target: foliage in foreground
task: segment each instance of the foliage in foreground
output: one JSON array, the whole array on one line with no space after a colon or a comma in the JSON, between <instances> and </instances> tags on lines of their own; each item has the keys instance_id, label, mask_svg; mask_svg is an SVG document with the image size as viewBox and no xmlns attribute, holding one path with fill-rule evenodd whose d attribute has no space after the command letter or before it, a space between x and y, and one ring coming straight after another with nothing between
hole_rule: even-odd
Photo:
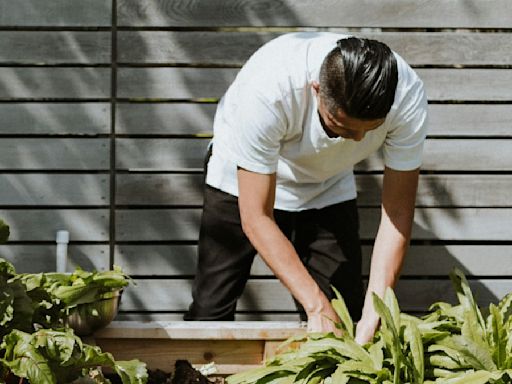
<instances>
[{"instance_id":1,"label":"foliage in foreground","mask_svg":"<svg viewBox=\"0 0 512 384\"><path fill-rule=\"evenodd\" d=\"M34 384L64 384L80 378L88 377L96 383L110 383L101 373L100 366L112 368L121 379L123 384L144 384L147 380L147 373L145 364L137 360L125 361L115 361L111 354L102 352L99 347L84 344L71 328L66 327L65 318L72 307L107 297L114 291L128 285L127 278L119 268L104 272L87 272L79 269L72 274L17 274L12 264L0 257L0 384L5 382L6 377L13 374ZM0 243L7 240L10 228L0 219Z\"/></svg>"},{"instance_id":2,"label":"foliage in foreground","mask_svg":"<svg viewBox=\"0 0 512 384\"><path fill-rule=\"evenodd\" d=\"M420 318L401 313L394 292L389 288L383 300L374 294L374 305L380 317L381 325L372 342L361 346L354 341L354 326L339 292L332 303L341 320L337 326L345 331L340 338L332 334L310 334L300 339L291 339L286 342L301 341L300 347L277 355L260 368L230 376L227 380L228 384L289 384L294 383L307 384L354 384L358 383L385 384L420 384L425 383L448 384L481 384L490 383L501 384L512 383L512 293L504 297L498 305L491 304L484 315L477 305L465 277L462 272L456 270L450 275L460 304L454 306L443 302L432 304L429 314Z\"/></svg>"}]
</instances>

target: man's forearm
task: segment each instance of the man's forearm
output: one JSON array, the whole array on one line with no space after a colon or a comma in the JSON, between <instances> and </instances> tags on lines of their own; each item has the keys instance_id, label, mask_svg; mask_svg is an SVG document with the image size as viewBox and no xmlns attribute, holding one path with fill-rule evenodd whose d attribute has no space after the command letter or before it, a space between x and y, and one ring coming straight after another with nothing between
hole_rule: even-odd
<instances>
[{"instance_id":1,"label":"man's forearm","mask_svg":"<svg viewBox=\"0 0 512 384\"><path fill-rule=\"evenodd\" d=\"M412 216L399 217L391 219L383 209L381 221L375 242L372 256L369 281L364 309L367 313L373 306L369 305L372 301L372 294L373 292L382 298L387 287L393 288L398 280L405 255L409 244Z\"/></svg>"},{"instance_id":2,"label":"man's forearm","mask_svg":"<svg viewBox=\"0 0 512 384\"><path fill-rule=\"evenodd\" d=\"M274 273L279 280L287 287L292 294L302 305L307 313L313 313L317 311L321 311L322 307L329 304L326 298L299 258L292 244L285 236L274 221L268 216L263 215L259 217L253 217L245 221L243 227L246 234L253 245L266 263Z\"/></svg>"}]
</instances>

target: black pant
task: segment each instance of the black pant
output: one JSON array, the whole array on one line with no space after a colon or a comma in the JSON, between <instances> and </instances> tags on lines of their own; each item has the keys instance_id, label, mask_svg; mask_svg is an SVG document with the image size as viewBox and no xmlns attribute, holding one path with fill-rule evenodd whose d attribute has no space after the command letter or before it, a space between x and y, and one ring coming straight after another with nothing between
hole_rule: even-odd
<instances>
[{"instance_id":1,"label":"black pant","mask_svg":"<svg viewBox=\"0 0 512 384\"><path fill-rule=\"evenodd\" d=\"M199 238L198 265L192 290L193 302L184 317L185 320L234 320L236 305L249 277L251 267L256 251L242 230L237 198L207 185L205 188L204 205ZM358 229L358 216L355 199L323 208L296 212L275 210L274 215L276 222L286 236L291 241L305 266L327 297L332 298L333 294L330 285L334 286L342 293L353 320L358 320L361 315L364 294L361 273L361 250ZM298 305L302 320L306 319L303 309Z\"/></svg>"}]
</instances>

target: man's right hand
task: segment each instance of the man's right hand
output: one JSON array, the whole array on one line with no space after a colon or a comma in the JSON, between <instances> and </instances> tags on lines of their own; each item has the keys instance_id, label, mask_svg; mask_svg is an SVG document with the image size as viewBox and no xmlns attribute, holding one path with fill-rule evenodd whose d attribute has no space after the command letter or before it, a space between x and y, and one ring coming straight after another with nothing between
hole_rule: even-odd
<instances>
[{"instance_id":1,"label":"man's right hand","mask_svg":"<svg viewBox=\"0 0 512 384\"><path fill-rule=\"evenodd\" d=\"M312 311L307 313L308 318L307 329L308 332L318 332L325 333L332 332L339 337L341 334L341 330L336 328L335 323L341 322L336 313L327 299L326 297L320 306L316 309Z\"/></svg>"}]
</instances>

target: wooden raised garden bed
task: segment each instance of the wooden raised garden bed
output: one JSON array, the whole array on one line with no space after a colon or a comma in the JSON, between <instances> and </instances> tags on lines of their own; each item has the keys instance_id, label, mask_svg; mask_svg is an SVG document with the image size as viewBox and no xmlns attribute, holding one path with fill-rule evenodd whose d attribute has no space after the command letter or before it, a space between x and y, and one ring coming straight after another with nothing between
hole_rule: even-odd
<instances>
[{"instance_id":1,"label":"wooden raised garden bed","mask_svg":"<svg viewBox=\"0 0 512 384\"><path fill-rule=\"evenodd\" d=\"M126 360L136 358L147 363L148 368L152 370L158 369L169 372L173 369L176 360L188 360L197 368L209 363L214 362L217 369L217 374L222 376L250 369L261 364L265 358L273 355L280 344L289 337L306 333L305 323L295 322L272 322L268 321L248 322L193 322L171 321L114 321L106 328L95 333L93 341L104 351L112 353L115 359Z\"/></svg>"}]
</instances>

